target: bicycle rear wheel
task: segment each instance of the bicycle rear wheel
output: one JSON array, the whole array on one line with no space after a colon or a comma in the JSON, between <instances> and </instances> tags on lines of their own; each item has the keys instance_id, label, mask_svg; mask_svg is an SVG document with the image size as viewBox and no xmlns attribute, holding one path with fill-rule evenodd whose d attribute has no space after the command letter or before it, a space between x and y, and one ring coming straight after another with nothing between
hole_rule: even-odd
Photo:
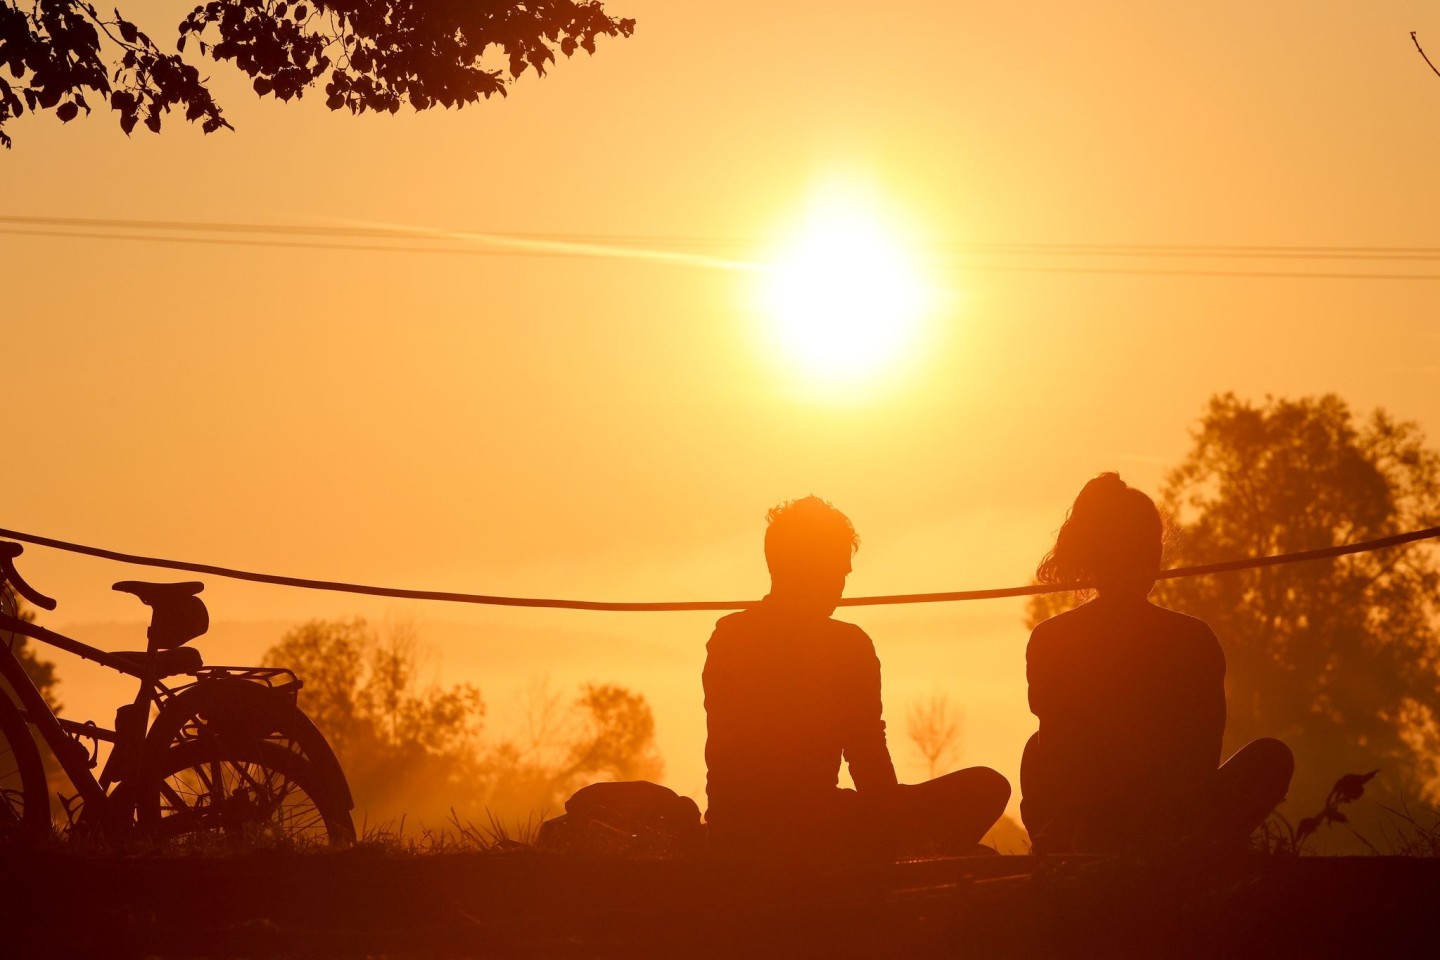
<instances>
[{"instance_id":1,"label":"bicycle rear wheel","mask_svg":"<svg viewBox=\"0 0 1440 960\"><path fill-rule=\"evenodd\" d=\"M254 846L343 845L354 841L355 833L343 784L336 785L324 771L299 755L271 742L257 739L244 742L206 739L173 743L169 750L156 780L141 786L141 796L151 799L138 807L140 826L165 840L210 840Z\"/></svg>"},{"instance_id":2,"label":"bicycle rear wheel","mask_svg":"<svg viewBox=\"0 0 1440 960\"><path fill-rule=\"evenodd\" d=\"M0 685L0 839L26 833L43 833L50 825L46 777L40 754L23 715Z\"/></svg>"}]
</instances>

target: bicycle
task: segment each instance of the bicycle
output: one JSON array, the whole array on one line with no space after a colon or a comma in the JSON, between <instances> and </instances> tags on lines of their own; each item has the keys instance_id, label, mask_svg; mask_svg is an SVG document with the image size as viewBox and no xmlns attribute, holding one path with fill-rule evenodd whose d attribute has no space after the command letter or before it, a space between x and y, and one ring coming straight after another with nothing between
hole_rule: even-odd
<instances>
[{"instance_id":1,"label":"bicycle","mask_svg":"<svg viewBox=\"0 0 1440 960\"><path fill-rule=\"evenodd\" d=\"M52 829L46 771L31 727L48 746L77 793L61 800L73 829L113 837L135 834L163 841L209 837L254 842L325 842L342 845L354 841L353 802L342 767L322 733L297 705L302 679L282 667L206 666L198 649L186 645L209 629L209 614L199 595L204 583L117 582L112 589L134 595L153 610L145 651L105 651L44 628L19 616L16 592L34 607L52 611L57 604L22 580L13 562L24 550L20 544L0 540L0 676L8 690L0 688L0 837L42 834ZM13 652L17 635L23 635L138 679L135 700L117 708L114 729L56 716ZM102 742L112 745L102 767L99 758Z\"/></svg>"}]
</instances>

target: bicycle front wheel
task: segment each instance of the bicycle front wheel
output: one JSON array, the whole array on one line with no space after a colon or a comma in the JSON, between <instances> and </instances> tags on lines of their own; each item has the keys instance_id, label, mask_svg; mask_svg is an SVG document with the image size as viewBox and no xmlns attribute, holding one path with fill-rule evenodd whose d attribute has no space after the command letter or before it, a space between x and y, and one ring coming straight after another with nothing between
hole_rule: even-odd
<instances>
[{"instance_id":1,"label":"bicycle front wheel","mask_svg":"<svg viewBox=\"0 0 1440 960\"><path fill-rule=\"evenodd\" d=\"M42 834L50 825L46 777L40 754L23 715L12 702L7 692L0 686L0 839L27 833Z\"/></svg>"},{"instance_id":2,"label":"bicycle front wheel","mask_svg":"<svg viewBox=\"0 0 1440 960\"><path fill-rule=\"evenodd\" d=\"M174 743L167 752L165 763L155 782L142 785L142 796L153 798L139 807L140 826L165 840L217 841L255 846L281 846L347 844L355 839L353 821L343 792L328 776L302 756L264 739L240 743L204 739Z\"/></svg>"}]
</instances>

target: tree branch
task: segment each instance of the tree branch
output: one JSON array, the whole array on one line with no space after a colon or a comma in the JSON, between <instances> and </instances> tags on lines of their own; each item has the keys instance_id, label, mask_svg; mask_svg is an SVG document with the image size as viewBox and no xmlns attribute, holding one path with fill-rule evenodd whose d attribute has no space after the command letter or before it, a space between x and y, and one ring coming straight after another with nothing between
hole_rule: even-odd
<instances>
[{"instance_id":1,"label":"tree branch","mask_svg":"<svg viewBox=\"0 0 1440 960\"><path fill-rule=\"evenodd\" d=\"M1438 76L1440 76L1440 70L1430 59L1418 42L1417 31L1411 31L1410 35L1417 50L1430 68Z\"/></svg>"}]
</instances>

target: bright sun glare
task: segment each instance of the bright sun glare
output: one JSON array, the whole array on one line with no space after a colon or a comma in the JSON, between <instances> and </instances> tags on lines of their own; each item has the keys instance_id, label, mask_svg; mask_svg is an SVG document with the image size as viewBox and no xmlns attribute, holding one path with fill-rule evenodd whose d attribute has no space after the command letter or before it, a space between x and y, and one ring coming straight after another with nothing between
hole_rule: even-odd
<instances>
[{"instance_id":1,"label":"bright sun glare","mask_svg":"<svg viewBox=\"0 0 1440 960\"><path fill-rule=\"evenodd\" d=\"M765 278L764 312L791 360L813 375L830 380L850 380L875 375L892 365L914 344L932 297L912 252L876 211L853 196L829 195L812 209L800 229L781 250Z\"/></svg>"}]
</instances>

